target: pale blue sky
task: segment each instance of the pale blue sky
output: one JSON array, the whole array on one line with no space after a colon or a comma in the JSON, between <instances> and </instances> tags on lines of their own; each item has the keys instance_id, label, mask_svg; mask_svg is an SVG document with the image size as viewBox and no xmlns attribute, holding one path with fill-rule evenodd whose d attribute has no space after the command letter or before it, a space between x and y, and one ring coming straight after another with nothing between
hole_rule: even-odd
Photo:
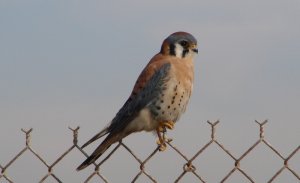
<instances>
[{"instance_id":1,"label":"pale blue sky","mask_svg":"<svg viewBox=\"0 0 300 183\"><path fill-rule=\"evenodd\" d=\"M188 109L173 131L168 134L174 138L174 143L191 157L199 148L209 140L209 127L205 120L221 120L217 133L220 141L238 156L258 139L258 125L254 124L255 119L260 120L269 119L266 129L266 138L286 156L299 145L300 133L299 115L300 111L300 2L296 0L210 1L189 0L185 1L151 1L146 2L125 0L120 2L93 0L84 1L36 0L19 1L15 0L0 0L0 139L1 149L0 164L4 165L23 147L24 141L20 128L33 128L32 146L51 163L71 144L71 133L66 127L81 126L79 140L80 145L100 130L111 120L127 98L138 75L153 55L159 51L162 40L172 33L180 30L190 32L199 40L199 54L195 61L195 81L194 92ZM242 164L258 182L264 182L281 167L281 161L263 146ZM129 182L138 171L138 166L121 150L111 162L103 170L107 178L114 182L120 181L120 176ZM170 151L158 155L148 169L161 182L167 182L178 176L182 168L182 161L175 166L161 165L175 161L179 157ZM200 162L198 172L209 182L216 182L232 168L233 162L221 164L214 162L215 156L228 158L217 149L212 148L211 153L201 158L209 162L204 165ZM77 152L71 155L56 170L66 182L81 182L93 168L78 173L73 170L85 158ZM16 181L36 182L46 173L46 169L37 162L38 172L34 167L22 176L19 172L33 162L29 155L6 172ZM151 134L139 133L124 140L143 158L155 147L155 139ZM300 173L300 157L299 152L293 161L292 167ZM287 171L282 177L283 182L297 182ZM110 171L120 167L121 160L126 170L119 168L118 177ZM231 182L245 181L238 175ZM269 170L258 170L254 167L265 167ZM193 177L188 175L186 181L191 182ZM95 146L86 149L91 152ZM217 178L213 172L220 173ZM268 171L264 177L263 171ZM216 170L215 166L222 167Z\"/></svg>"}]
</instances>

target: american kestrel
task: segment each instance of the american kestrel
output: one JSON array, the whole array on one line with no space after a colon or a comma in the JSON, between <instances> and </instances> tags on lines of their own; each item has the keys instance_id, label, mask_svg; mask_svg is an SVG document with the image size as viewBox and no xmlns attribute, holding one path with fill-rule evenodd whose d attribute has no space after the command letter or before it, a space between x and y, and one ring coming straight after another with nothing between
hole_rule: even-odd
<instances>
[{"instance_id":1,"label":"american kestrel","mask_svg":"<svg viewBox=\"0 0 300 183\"><path fill-rule=\"evenodd\" d=\"M161 151L166 148L166 139L163 133L168 129L173 129L175 123L185 110L192 92L194 75L194 63L193 65L194 56L198 53L197 44L197 40L190 34L186 32L175 32L169 36L163 41L160 52L153 57L141 73L138 78L135 84L131 95L107 127L106 127L87 142L81 147L83 148L104 135L108 134L104 140L94 151L76 170L81 170L88 166L101 156L112 144L119 141L133 132L146 131L155 131L158 136L158 143Z\"/></svg>"}]
</instances>

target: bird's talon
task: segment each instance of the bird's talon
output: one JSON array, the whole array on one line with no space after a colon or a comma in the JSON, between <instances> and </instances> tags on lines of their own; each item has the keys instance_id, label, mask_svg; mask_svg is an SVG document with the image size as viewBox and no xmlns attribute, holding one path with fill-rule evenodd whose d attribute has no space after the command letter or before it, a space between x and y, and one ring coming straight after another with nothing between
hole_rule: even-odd
<instances>
[{"instance_id":1,"label":"bird's talon","mask_svg":"<svg viewBox=\"0 0 300 183\"><path fill-rule=\"evenodd\" d=\"M159 151L165 151L166 149L166 145L167 144L163 143L159 145Z\"/></svg>"},{"instance_id":2,"label":"bird's talon","mask_svg":"<svg viewBox=\"0 0 300 183\"><path fill-rule=\"evenodd\" d=\"M176 124L172 121L168 121L166 122L162 122L159 127L160 128L167 128L171 130L174 129L174 124Z\"/></svg>"},{"instance_id":3,"label":"bird's talon","mask_svg":"<svg viewBox=\"0 0 300 183\"><path fill-rule=\"evenodd\" d=\"M166 139L164 138L162 139L157 139L156 142L157 143L159 147L159 151L164 151L166 148L166 140L165 142ZM170 139L167 139L167 143L168 142L170 142L168 140Z\"/></svg>"},{"instance_id":4,"label":"bird's talon","mask_svg":"<svg viewBox=\"0 0 300 183\"><path fill-rule=\"evenodd\" d=\"M171 138L165 138L166 142L170 142L174 140Z\"/></svg>"},{"instance_id":5,"label":"bird's talon","mask_svg":"<svg viewBox=\"0 0 300 183\"><path fill-rule=\"evenodd\" d=\"M174 124L171 120L170 122L166 122L164 125L165 127L171 130L174 129Z\"/></svg>"}]
</instances>

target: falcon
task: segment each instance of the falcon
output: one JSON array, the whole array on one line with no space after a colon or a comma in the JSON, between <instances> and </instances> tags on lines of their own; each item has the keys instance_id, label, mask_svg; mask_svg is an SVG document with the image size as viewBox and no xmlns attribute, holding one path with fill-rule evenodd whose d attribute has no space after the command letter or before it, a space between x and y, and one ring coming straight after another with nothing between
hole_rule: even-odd
<instances>
[{"instance_id":1,"label":"falcon","mask_svg":"<svg viewBox=\"0 0 300 183\"><path fill-rule=\"evenodd\" d=\"M94 151L76 170L81 170L88 166L98 159L111 145L121 140L132 133L137 132L144 131L157 133L158 138L157 143L161 151L166 150L166 140L165 135L166 129L173 129L175 124L179 119L182 113L185 111L191 95L193 87L194 73L194 56L198 53L197 44L197 40L190 34L186 32L175 32L167 37L163 42L161 46L160 52L155 55L148 63L139 76L128 99L109 124L101 131L83 145L83 148L98 139L106 135L106 137L98 147Z\"/></svg>"}]
</instances>

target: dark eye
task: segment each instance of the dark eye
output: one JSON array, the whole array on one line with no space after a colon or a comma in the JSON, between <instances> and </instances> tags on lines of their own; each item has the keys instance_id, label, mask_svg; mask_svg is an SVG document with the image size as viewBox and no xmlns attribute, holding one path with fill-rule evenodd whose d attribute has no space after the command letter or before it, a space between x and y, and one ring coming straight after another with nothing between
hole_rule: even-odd
<instances>
[{"instance_id":1,"label":"dark eye","mask_svg":"<svg viewBox=\"0 0 300 183\"><path fill-rule=\"evenodd\" d=\"M181 42L180 40L180 45L184 47L188 45L188 42L184 40L182 40Z\"/></svg>"}]
</instances>

